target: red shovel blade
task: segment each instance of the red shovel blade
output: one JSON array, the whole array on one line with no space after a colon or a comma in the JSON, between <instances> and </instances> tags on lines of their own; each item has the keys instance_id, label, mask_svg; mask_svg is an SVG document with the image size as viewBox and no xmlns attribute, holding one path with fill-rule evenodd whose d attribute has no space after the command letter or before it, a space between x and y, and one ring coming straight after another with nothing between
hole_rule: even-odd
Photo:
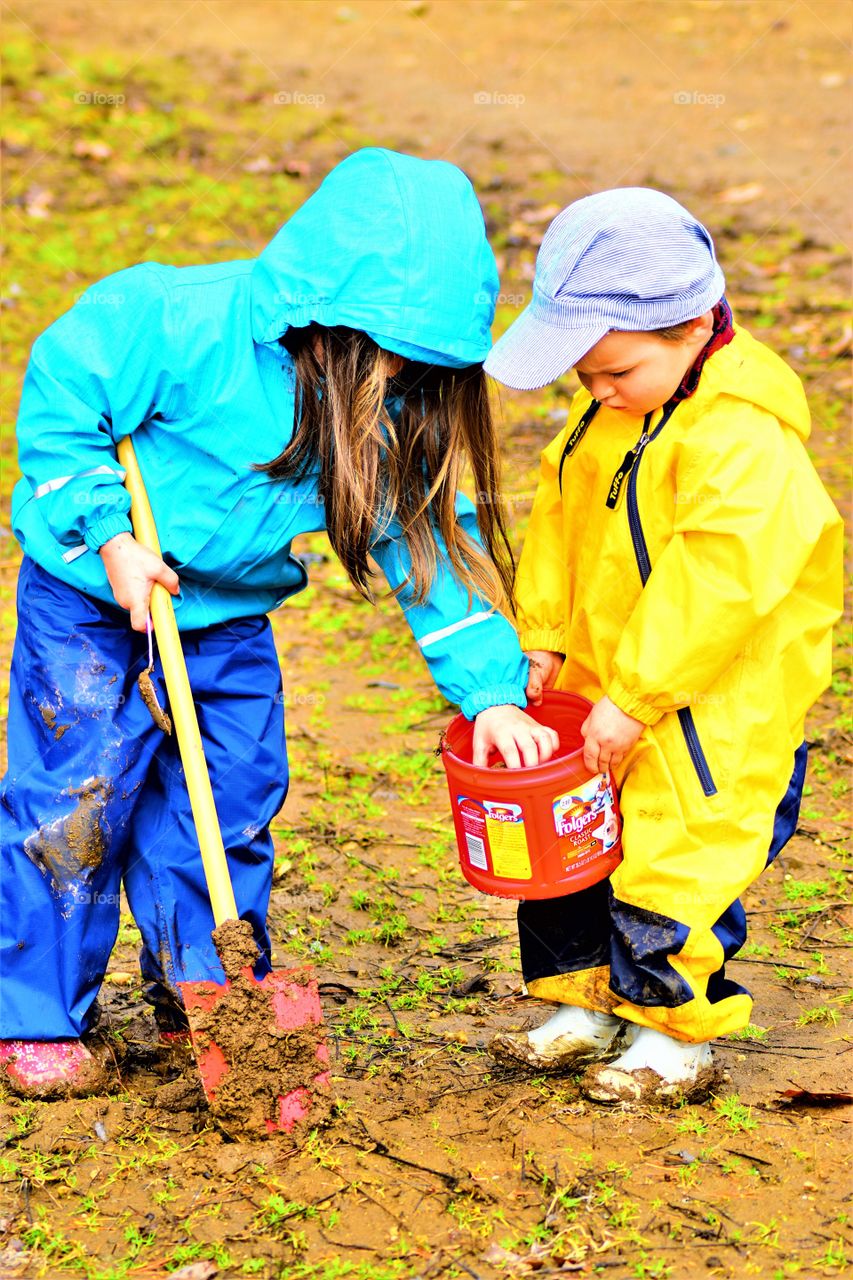
<instances>
[{"instance_id":1,"label":"red shovel blade","mask_svg":"<svg viewBox=\"0 0 853 1280\"><path fill-rule=\"evenodd\" d=\"M257 981L250 966L244 967L236 980L219 983L207 980L180 984L203 1088L213 1113L222 1120L257 1132L291 1132L298 1123L309 1118L315 1124L328 1106L328 1049L322 1038L322 1012L317 985L308 968L274 971Z\"/></svg>"}]
</instances>

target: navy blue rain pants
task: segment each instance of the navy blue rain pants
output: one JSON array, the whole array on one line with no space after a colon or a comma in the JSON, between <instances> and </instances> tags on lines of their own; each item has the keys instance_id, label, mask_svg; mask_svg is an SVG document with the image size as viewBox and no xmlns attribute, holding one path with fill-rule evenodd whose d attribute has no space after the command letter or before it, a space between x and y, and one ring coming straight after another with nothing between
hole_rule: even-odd
<instances>
[{"instance_id":1,"label":"navy blue rain pants","mask_svg":"<svg viewBox=\"0 0 853 1280\"><path fill-rule=\"evenodd\" d=\"M147 637L131 631L128 615L68 587L27 559L19 576L18 628L12 664L9 717L9 766L0 791L0 1039L56 1040L79 1037L94 1020L94 1003L117 935L122 881L142 938L141 967L153 1003L178 1002L177 982L224 977L210 937L213 920L176 740L155 727L135 685L147 662ZM287 768L280 672L268 618L259 616L184 634L182 639L239 914L251 921L262 956L255 970L259 978L271 968L266 916L272 879L273 847L268 827L287 795ZM155 652L155 683L162 706L167 702Z\"/></svg>"}]
</instances>

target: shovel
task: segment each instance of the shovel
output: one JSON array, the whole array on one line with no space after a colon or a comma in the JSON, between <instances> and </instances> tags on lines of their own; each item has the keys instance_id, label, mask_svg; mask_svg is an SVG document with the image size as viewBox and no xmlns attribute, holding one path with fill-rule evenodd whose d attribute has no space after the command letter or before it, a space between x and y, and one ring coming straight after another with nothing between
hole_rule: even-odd
<instances>
[{"instance_id":1,"label":"shovel","mask_svg":"<svg viewBox=\"0 0 853 1280\"><path fill-rule=\"evenodd\" d=\"M207 980L179 983L204 1092L214 1115L222 1124L259 1134L290 1132L303 1119L315 1124L328 1109L328 1049L321 1036L322 1013L317 985L309 968L273 971L258 981L252 971L259 957L250 922L239 919L171 596L163 586L154 583L150 606L175 732L185 775L215 926L212 937L227 980L223 983ZM131 517L136 541L161 556L155 523L132 443L128 436L118 443L117 452L131 499Z\"/></svg>"}]
</instances>

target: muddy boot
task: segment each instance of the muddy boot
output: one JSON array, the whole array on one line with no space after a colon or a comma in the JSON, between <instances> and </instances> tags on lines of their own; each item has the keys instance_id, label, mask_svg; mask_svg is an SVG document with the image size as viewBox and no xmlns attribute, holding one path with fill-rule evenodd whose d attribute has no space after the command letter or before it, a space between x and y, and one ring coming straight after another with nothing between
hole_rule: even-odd
<instances>
[{"instance_id":1,"label":"muddy boot","mask_svg":"<svg viewBox=\"0 0 853 1280\"><path fill-rule=\"evenodd\" d=\"M49 1042L17 1040L0 1041L0 1077L14 1093L24 1097L44 1100L73 1097L84 1097L106 1091L108 1081L107 1072L80 1040Z\"/></svg>"},{"instance_id":2,"label":"muddy boot","mask_svg":"<svg viewBox=\"0 0 853 1280\"><path fill-rule=\"evenodd\" d=\"M586 1097L598 1102L676 1105L684 1101L697 1101L706 1097L719 1078L709 1043L694 1044L679 1041L653 1029L643 1027L638 1030L626 1051L609 1064L596 1064L588 1069L581 1082L581 1090Z\"/></svg>"},{"instance_id":3,"label":"muddy boot","mask_svg":"<svg viewBox=\"0 0 853 1280\"><path fill-rule=\"evenodd\" d=\"M509 1065L526 1065L538 1071L566 1071L585 1064L615 1056L621 1044L620 1036L625 1027L623 1020L607 1014L569 1005L562 1005L543 1025L528 1032L520 1033L497 1033L488 1046L489 1052L499 1061Z\"/></svg>"}]
</instances>

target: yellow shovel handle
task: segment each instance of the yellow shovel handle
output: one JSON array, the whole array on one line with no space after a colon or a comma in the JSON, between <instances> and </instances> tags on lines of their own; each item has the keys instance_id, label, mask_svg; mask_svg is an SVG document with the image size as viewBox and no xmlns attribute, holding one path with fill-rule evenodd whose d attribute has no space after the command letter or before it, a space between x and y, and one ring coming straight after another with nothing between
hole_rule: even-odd
<instances>
[{"instance_id":1,"label":"yellow shovel handle","mask_svg":"<svg viewBox=\"0 0 853 1280\"><path fill-rule=\"evenodd\" d=\"M218 926L228 919L237 919L238 915L207 766L171 596L161 584L155 582L151 594L150 609L169 699L169 709L175 729L215 922ZM125 484L131 496L131 518L136 540L160 556L161 552L154 519L131 439L125 436L117 445L118 460L126 472Z\"/></svg>"}]
</instances>

